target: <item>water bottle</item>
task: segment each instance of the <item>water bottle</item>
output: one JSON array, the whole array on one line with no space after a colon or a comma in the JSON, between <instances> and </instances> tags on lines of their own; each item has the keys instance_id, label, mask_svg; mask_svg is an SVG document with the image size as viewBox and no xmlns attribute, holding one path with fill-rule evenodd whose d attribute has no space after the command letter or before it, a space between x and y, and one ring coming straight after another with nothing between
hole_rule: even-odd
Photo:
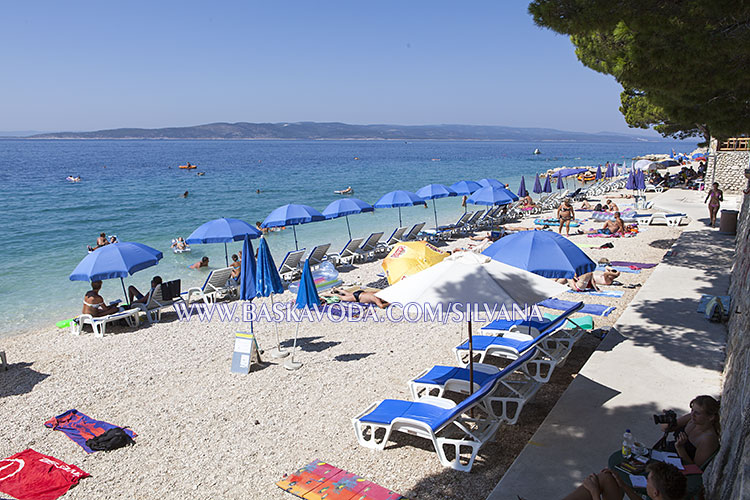
<instances>
[{"instance_id":1,"label":"water bottle","mask_svg":"<svg viewBox=\"0 0 750 500\"><path fill-rule=\"evenodd\" d=\"M630 431L630 429L626 429L626 431L623 435L622 449L621 451L623 459L629 457L632 453L633 449L634 439Z\"/></svg>"}]
</instances>

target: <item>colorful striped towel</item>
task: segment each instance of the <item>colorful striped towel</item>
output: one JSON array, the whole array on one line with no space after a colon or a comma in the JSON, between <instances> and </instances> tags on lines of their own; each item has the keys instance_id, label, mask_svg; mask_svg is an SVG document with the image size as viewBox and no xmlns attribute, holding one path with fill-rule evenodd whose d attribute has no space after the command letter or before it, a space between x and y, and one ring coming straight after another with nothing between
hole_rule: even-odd
<instances>
[{"instance_id":1,"label":"colorful striped towel","mask_svg":"<svg viewBox=\"0 0 750 500\"><path fill-rule=\"evenodd\" d=\"M603 264L597 265L597 270L602 271L608 267L613 269L622 273L627 273L638 274L642 271L639 269L633 269L627 266L616 266Z\"/></svg>"},{"instance_id":2,"label":"colorful striped towel","mask_svg":"<svg viewBox=\"0 0 750 500\"><path fill-rule=\"evenodd\" d=\"M585 304L583 308L576 312L579 313L591 314L601 316L607 316L617 308L612 306L608 306L597 304ZM577 303L577 302L551 298L537 304L540 306L563 311L568 309Z\"/></svg>"},{"instance_id":3,"label":"colorful striped towel","mask_svg":"<svg viewBox=\"0 0 750 500\"><path fill-rule=\"evenodd\" d=\"M579 291L569 290L569 293L586 294L594 296L600 296L620 298L624 295L624 291L616 290L604 290L594 291L596 290Z\"/></svg>"},{"instance_id":4,"label":"colorful striped towel","mask_svg":"<svg viewBox=\"0 0 750 500\"><path fill-rule=\"evenodd\" d=\"M659 264L651 263L642 263L623 261L611 261L610 264L614 266L625 266L630 268L635 267L639 269L649 269L657 266Z\"/></svg>"}]
</instances>

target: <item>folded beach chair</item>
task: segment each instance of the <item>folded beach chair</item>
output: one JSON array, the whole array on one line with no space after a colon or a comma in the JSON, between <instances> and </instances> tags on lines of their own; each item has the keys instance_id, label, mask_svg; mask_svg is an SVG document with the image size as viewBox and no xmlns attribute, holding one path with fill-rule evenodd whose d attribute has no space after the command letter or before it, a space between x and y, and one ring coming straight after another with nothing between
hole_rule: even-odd
<instances>
[{"instance_id":1,"label":"folded beach chair","mask_svg":"<svg viewBox=\"0 0 750 500\"><path fill-rule=\"evenodd\" d=\"M180 280L175 280L163 283L154 289L153 293L149 292L148 300L144 304L138 303L134 304L140 311L145 313L147 321L149 323L161 321L162 310L175 306L173 305L178 302L185 302L185 299L179 291L180 285ZM170 291L177 290L176 296L167 297L166 291Z\"/></svg>"},{"instance_id":2,"label":"folded beach chair","mask_svg":"<svg viewBox=\"0 0 750 500\"><path fill-rule=\"evenodd\" d=\"M306 250L305 248L302 249L288 252L279 266L279 273L282 279L286 281L291 281L301 274L301 268L300 264L303 256Z\"/></svg>"},{"instance_id":3,"label":"folded beach chair","mask_svg":"<svg viewBox=\"0 0 750 500\"><path fill-rule=\"evenodd\" d=\"M525 403L535 395L543 383L530 376L526 370L526 364L538 355L537 349L529 349L521 356L502 369L493 365L479 364L474 365L473 387L476 392L484 385L493 382L496 377L500 379L495 391L487 396L484 405L488 413L506 424L515 424ZM452 391L466 394L470 392L471 375L469 369L464 367L436 366L429 370L426 370L408 384L414 400L418 401L426 397L442 397L445 391Z\"/></svg>"},{"instance_id":4,"label":"folded beach chair","mask_svg":"<svg viewBox=\"0 0 750 500\"><path fill-rule=\"evenodd\" d=\"M426 223L422 222L416 224L406 233L401 241L405 242L415 240L417 239L425 224Z\"/></svg>"},{"instance_id":5,"label":"folded beach chair","mask_svg":"<svg viewBox=\"0 0 750 500\"><path fill-rule=\"evenodd\" d=\"M384 233L382 232L375 233L371 233L365 240L357 251L361 259L369 259L374 257L377 246L379 241L382 237Z\"/></svg>"},{"instance_id":6,"label":"folded beach chair","mask_svg":"<svg viewBox=\"0 0 750 500\"><path fill-rule=\"evenodd\" d=\"M196 287L191 287L186 291L181 293L181 297L184 299L185 303L189 304L193 301L201 300L207 305L227 295L234 293L238 286L234 281L230 279L233 267L227 267L225 268L212 270L207 277L205 282L200 288Z\"/></svg>"},{"instance_id":7,"label":"folded beach chair","mask_svg":"<svg viewBox=\"0 0 750 500\"><path fill-rule=\"evenodd\" d=\"M429 396L422 397L418 402L388 399L374 403L352 420L359 444L367 448L383 450L392 432L402 432L431 440L443 466L466 472L470 471L479 450L483 444L492 439L502 421L487 411L486 398L495 392L501 378L500 373L494 375L474 393L457 404L453 400ZM468 458L465 450L469 450Z\"/></svg>"},{"instance_id":8,"label":"folded beach chair","mask_svg":"<svg viewBox=\"0 0 750 500\"><path fill-rule=\"evenodd\" d=\"M478 363L482 363L488 355L497 356L512 359L519 358L527 349L536 348L543 354L545 359L538 357L526 366L531 377L541 382L546 383L557 365L563 363L572 348L573 344L583 335L583 330L574 334L567 333L552 337L553 334L563 326L570 315L583 308L583 302L578 302L565 311L554 320L542 327L536 337L518 332L508 332L503 336L473 336L473 353L479 355ZM469 345L468 340L455 348L456 360L465 367L469 361L463 357L469 352Z\"/></svg>"},{"instance_id":9,"label":"folded beach chair","mask_svg":"<svg viewBox=\"0 0 750 500\"><path fill-rule=\"evenodd\" d=\"M139 318L140 310L134 307L126 310L102 317L95 317L89 314L82 314L76 317L71 324L71 332L76 335L80 335L85 324L91 325L94 335L98 337L103 337L106 332L106 324L122 320L127 322L128 326L135 327L139 327Z\"/></svg>"},{"instance_id":10,"label":"folded beach chair","mask_svg":"<svg viewBox=\"0 0 750 500\"><path fill-rule=\"evenodd\" d=\"M311 251L308 257L311 266L320 265L318 264L322 263L326 256L326 253L330 247L330 243L319 245L315 246Z\"/></svg>"},{"instance_id":11,"label":"folded beach chair","mask_svg":"<svg viewBox=\"0 0 750 500\"><path fill-rule=\"evenodd\" d=\"M364 238L354 238L349 240L349 241L341 251L337 254L327 254L327 259L333 262L334 266L339 266L343 264L351 265L354 260L358 256L357 252Z\"/></svg>"}]
</instances>

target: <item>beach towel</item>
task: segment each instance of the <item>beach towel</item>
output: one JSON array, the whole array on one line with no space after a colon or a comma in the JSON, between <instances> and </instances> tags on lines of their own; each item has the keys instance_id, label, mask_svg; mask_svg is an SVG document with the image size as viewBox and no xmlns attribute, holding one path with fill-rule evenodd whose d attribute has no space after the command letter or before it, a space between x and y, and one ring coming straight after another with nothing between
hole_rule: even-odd
<instances>
[{"instance_id":1,"label":"beach towel","mask_svg":"<svg viewBox=\"0 0 750 500\"><path fill-rule=\"evenodd\" d=\"M41 454L32 449L27 449L0 461L0 492L10 495L19 500L54 500L63 495L82 478L89 477L90 475L74 465L65 463L53 457Z\"/></svg>"},{"instance_id":2,"label":"beach towel","mask_svg":"<svg viewBox=\"0 0 750 500\"><path fill-rule=\"evenodd\" d=\"M655 267L659 264L651 263L642 263L623 261L611 261L610 264L614 266L624 266L629 268L646 269L650 269Z\"/></svg>"},{"instance_id":3,"label":"beach towel","mask_svg":"<svg viewBox=\"0 0 750 500\"><path fill-rule=\"evenodd\" d=\"M569 293L581 294L585 294L595 296L600 296L620 298L624 295L624 292L619 290L598 290L600 291L593 290L579 291L569 290Z\"/></svg>"},{"instance_id":4,"label":"beach towel","mask_svg":"<svg viewBox=\"0 0 750 500\"><path fill-rule=\"evenodd\" d=\"M538 225L555 226L559 226L559 219L535 219L534 224ZM580 220L571 220L570 227L577 227L581 224Z\"/></svg>"},{"instance_id":5,"label":"beach towel","mask_svg":"<svg viewBox=\"0 0 750 500\"><path fill-rule=\"evenodd\" d=\"M585 304L584 307L576 312L603 316L607 316L616 309L614 306L608 306L597 304ZM577 302L551 298L537 304L540 306L558 310L562 310L564 311L570 308L577 303Z\"/></svg>"},{"instance_id":6,"label":"beach towel","mask_svg":"<svg viewBox=\"0 0 750 500\"><path fill-rule=\"evenodd\" d=\"M697 310L698 313L705 314L706 307L709 301L716 296L706 294L701 297ZM725 311L729 311L731 304L731 296L718 296Z\"/></svg>"},{"instance_id":7,"label":"beach towel","mask_svg":"<svg viewBox=\"0 0 750 500\"><path fill-rule=\"evenodd\" d=\"M571 329L580 328L586 330L592 330L594 327L594 321L592 317L587 315L579 318L568 319L562 328L565 329ZM544 313L543 316L550 321L554 321L559 315L551 313Z\"/></svg>"},{"instance_id":8,"label":"beach towel","mask_svg":"<svg viewBox=\"0 0 750 500\"><path fill-rule=\"evenodd\" d=\"M361 477L321 461L316 460L292 473L285 476L275 484L282 489L300 498L311 500L407 500L403 496L369 481Z\"/></svg>"},{"instance_id":9,"label":"beach towel","mask_svg":"<svg viewBox=\"0 0 750 500\"><path fill-rule=\"evenodd\" d=\"M93 419L75 409L71 409L45 422L45 426L52 429L61 431L88 453L92 453L95 451L87 446L86 441L102 434L110 429L118 427L110 423ZM132 439L138 435L129 429L123 429Z\"/></svg>"},{"instance_id":10,"label":"beach towel","mask_svg":"<svg viewBox=\"0 0 750 500\"><path fill-rule=\"evenodd\" d=\"M608 267L613 269L622 273L640 274L641 270L639 269L634 269L630 267L625 266L621 266L611 265L612 263L608 264L601 264L597 266L597 270L602 271Z\"/></svg>"}]
</instances>

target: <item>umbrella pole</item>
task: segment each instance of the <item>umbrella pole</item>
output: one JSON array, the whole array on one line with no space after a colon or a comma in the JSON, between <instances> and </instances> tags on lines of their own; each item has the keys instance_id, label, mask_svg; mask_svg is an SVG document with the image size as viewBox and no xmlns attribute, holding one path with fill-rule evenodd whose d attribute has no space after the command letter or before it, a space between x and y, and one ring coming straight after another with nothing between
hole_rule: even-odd
<instances>
[{"instance_id":1,"label":"umbrella pole","mask_svg":"<svg viewBox=\"0 0 750 500\"><path fill-rule=\"evenodd\" d=\"M229 267L228 260L228 255L227 244L228 243L224 242L225 248L225 255L226 267Z\"/></svg>"},{"instance_id":2,"label":"umbrella pole","mask_svg":"<svg viewBox=\"0 0 750 500\"><path fill-rule=\"evenodd\" d=\"M473 368L473 341L472 332L471 311L469 311L468 328L469 351L470 359L469 357L470 377L470 395L473 394L474 375Z\"/></svg>"},{"instance_id":3,"label":"umbrella pole","mask_svg":"<svg viewBox=\"0 0 750 500\"><path fill-rule=\"evenodd\" d=\"M281 349L280 342L278 330L278 324L275 320L274 325L277 342L277 351L271 353L271 356L276 359L285 357L289 355L288 351ZM273 312L273 292L270 296L271 302L271 308Z\"/></svg>"},{"instance_id":4,"label":"umbrella pole","mask_svg":"<svg viewBox=\"0 0 750 500\"><path fill-rule=\"evenodd\" d=\"M433 199L433 206L435 221L435 226L436 232L438 229L438 223L436 209L436 201L437 200Z\"/></svg>"},{"instance_id":5,"label":"umbrella pole","mask_svg":"<svg viewBox=\"0 0 750 500\"><path fill-rule=\"evenodd\" d=\"M295 242L295 249L298 250L299 250L298 245L296 233L296 226L292 224L294 236Z\"/></svg>"},{"instance_id":6,"label":"umbrella pole","mask_svg":"<svg viewBox=\"0 0 750 500\"><path fill-rule=\"evenodd\" d=\"M399 217L399 227L401 227L403 226L402 222L401 213L401 209L402 208L398 207Z\"/></svg>"},{"instance_id":7,"label":"umbrella pole","mask_svg":"<svg viewBox=\"0 0 750 500\"><path fill-rule=\"evenodd\" d=\"M348 216L345 216L348 232L350 240L351 240L352 236L351 234L350 225L348 220Z\"/></svg>"},{"instance_id":8,"label":"umbrella pole","mask_svg":"<svg viewBox=\"0 0 750 500\"><path fill-rule=\"evenodd\" d=\"M302 363L295 361L294 357L296 349L296 343L298 335L299 328L300 322L297 322L297 324L291 357L285 361L284 366L287 370L296 370L302 367Z\"/></svg>"},{"instance_id":9,"label":"umbrella pole","mask_svg":"<svg viewBox=\"0 0 750 500\"><path fill-rule=\"evenodd\" d=\"M124 301L125 303L129 303L128 299L128 295L126 289L124 285L124 281L122 277L121 278L121 283L124 295Z\"/></svg>"}]
</instances>

